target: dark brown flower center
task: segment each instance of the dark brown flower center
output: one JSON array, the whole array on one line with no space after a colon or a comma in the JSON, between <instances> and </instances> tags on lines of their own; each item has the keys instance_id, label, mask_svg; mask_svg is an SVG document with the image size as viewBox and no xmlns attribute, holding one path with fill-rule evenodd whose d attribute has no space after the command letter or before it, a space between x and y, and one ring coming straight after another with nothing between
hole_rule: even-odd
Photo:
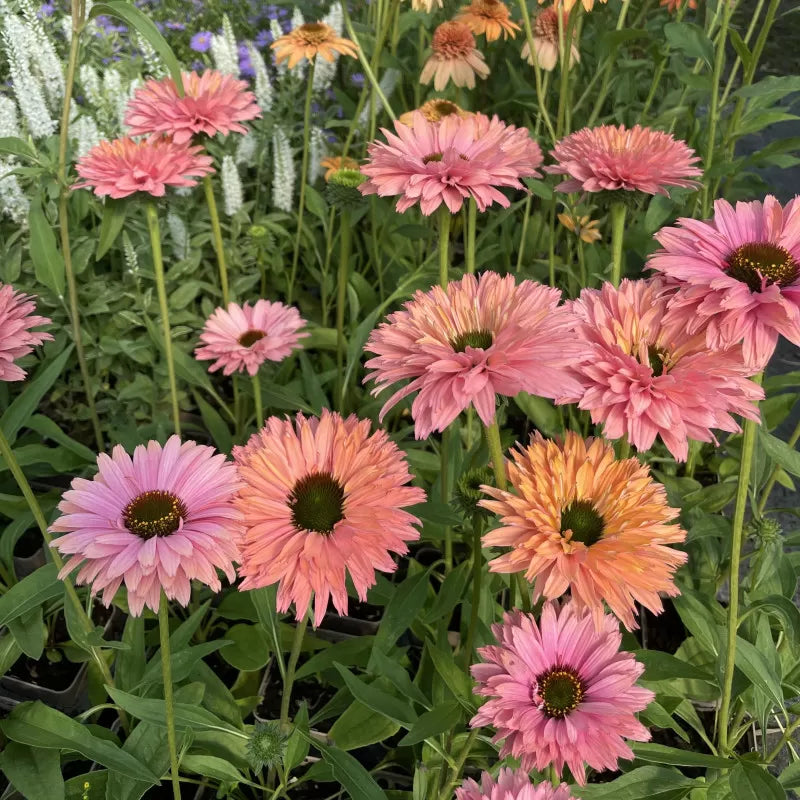
<instances>
[{"instance_id":1,"label":"dark brown flower center","mask_svg":"<svg viewBox=\"0 0 800 800\"><path fill-rule=\"evenodd\" d=\"M331 30L327 24L315 22L317 23L306 23L298 27L296 31L299 37L306 43L310 45L318 45L322 44L330 39L330 34Z\"/></svg>"},{"instance_id":2,"label":"dark brown flower center","mask_svg":"<svg viewBox=\"0 0 800 800\"><path fill-rule=\"evenodd\" d=\"M651 344L648 348L648 354L649 366L652 368L654 376L660 376L666 373L665 363L667 355L666 351Z\"/></svg>"},{"instance_id":3,"label":"dark brown flower center","mask_svg":"<svg viewBox=\"0 0 800 800\"><path fill-rule=\"evenodd\" d=\"M186 518L188 512L185 505L176 495L165 491L153 490L142 493L132 500L124 509L122 513L123 523L128 530L146 540L154 536L163 537L169 535L178 529L182 520Z\"/></svg>"},{"instance_id":4,"label":"dark brown flower center","mask_svg":"<svg viewBox=\"0 0 800 800\"><path fill-rule=\"evenodd\" d=\"M433 110L435 111L439 118L450 115L459 113L460 109L455 103L445 100L435 100L432 106Z\"/></svg>"},{"instance_id":5,"label":"dark brown flower center","mask_svg":"<svg viewBox=\"0 0 800 800\"><path fill-rule=\"evenodd\" d=\"M603 518L597 511L590 500L577 500L561 511L560 533L564 533L568 530L572 531L572 541L582 542L586 547L590 547L602 538L605 524Z\"/></svg>"},{"instance_id":6,"label":"dark brown flower center","mask_svg":"<svg viewBox=\"0 0 800 800\"><path fill-rule=\"evenodd\" d=\"M245 347L250 347L258 341L265 337L266 334L260 330L250 329L241 335L238 340L239 344Z\"/></svg>"},{"instance_id":7,"label":"dark brown flower center","mask_svg":"<svg viewBox=\"0 0 800 800\"><path fill-rule=\"evenodd\" d=\"M541 703L541 709L546 716L553 718L562 719L576 709L584 698L586 690L585 684L576 671L568 667L556 666L537 677L537 693Z\"/></svg>"},{"instance_id":8,"label":"dark brown flower center","mask_svg":"<svg viewBox=\"0 0 800 800\"><path fill-rule=\"evenodd\" d=\"M800 265L788 250L775 244L767 242L755 242L743 245L735 250L728 258L728 274L747 285L751 291L761 291L763 278L768 286L776 283L782 287L792 284L800 273Z\"/></svg>"},{"instance_id":9,"label":"dark brown flower center","mask_svg":"<svg viewBox=\"0 0 800 800\"><path fill-rule=\"evenodd\" d=\"M479 330L471 331L459 334L450 341L451 346L455 352L465 352L467 347L487 350L493 343L493 334L488 330L483 329Z\"/></svg>"},{"instance_id":10,"label":"dark brown flower center","mask_svg":"<svg viewBox=\"0 0 800 800\"><path fill-rule=\"evenodd\" d=\"M313 473L297 481L289 497L289 504L292 514L292 521L296 528L315 532L327 535L331 533L336 523L344 518L344 489L337 479L329 473Z\"/></svg>"}]
</instances>

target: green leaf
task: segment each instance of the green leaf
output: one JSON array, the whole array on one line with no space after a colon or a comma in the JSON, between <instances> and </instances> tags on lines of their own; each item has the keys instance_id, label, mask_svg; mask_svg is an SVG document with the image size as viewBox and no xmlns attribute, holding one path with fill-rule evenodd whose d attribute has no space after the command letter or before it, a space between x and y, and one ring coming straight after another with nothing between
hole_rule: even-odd
<instances>
[{"instance_id":1,"label":"green leaf","mask_svg":"<svg viewBox=\"0 0 800 800\"><path fill-rule=\"evenodd\" d=\"M98 262L109 250L122 230L126 217L128 205L125 199L116 200L106 197L104 204L104 211L99 233L95 254L95 258Z\"/></svg>"},{"instance_id":2,"label":"green leaf","mask_svg":"<svg viewBox=\"0 0 800 800\"><path fill-rule=\"evenodd\" d=\"M766 769L758 765L742 761L730 772L730 789L735 800L786 800L786 791L779 781L766 771Z\"/></svg>"},{"instance_id":3,"label":"green leaf","mask_svg":"<svg viewBox=\"0 0 800 800\"><path fill-rule=\"evenodd\" d=\"M50 563L41 567L10 588L0 599L0 627L4 626L46 602L62 595L64 590L63 584L57 577L58 570L54 564Z\"/></svg>"},{"instance_id":4,"label":"green leaf","mask_svg":"<svg viewBox=\"0 0 800 800\"><path fill-rule=\"evenodd\" d=\"M750 65L752 62L752 55L746 44L739 33L733 27L729 31L730 40L733 46L742 62L745 74L748 73Z\"/></svg>"},{"instance_id":5,"label":"green leaf","mask_svg":"<svg viewBox=\"0 0 800 800\"><path fill-rule=\"evenodd\" d=\"M154 23L137 8L124 0L110 0L106 2L94 3L88 16L90 20L102 15L112 16L120 19L135 29L155 50L170 73L176 86L179 96L183 96L184 92L180 65L171 48Z\"/></svg>"},{"instance_id":6,"label":"green leaf","mask_svg":"<svg viewBox=\"0 0 800 800\"><path fill-rule=\"evenodd\" d=\"M369 707L357 701L350 705L334 723L328 734L333 743L342 750L347 751L384 741L395 734L400 728L399 724L384 715L377 714Z\"/></svg>"},{"instance_id":7,"label":"green leaf","mask_svg":"<svg viewBox=\"0 0 800 800\"><path fill-rule=\"evenodd\" d=\"M779 678L776 674L763 654L749 641L737 636L736 643L736 653L735 662L737 667L744 673L751 683L760 688L779 707L783 707L783 695Z\"/></svg>"},{"instance_id":8,"label":"green leaf","mask_svg":"<svg viewBox=\"0 0 800 800\"><path fill-rule=\"evenodd\" d=\"M37 197L31 201L28 218L30 227L30 254L34 265L34 269L37 280L53 292L57 297L63 297L65 286L65 267L63 258L56 245L56 238L52 228L43 211L41 199Z\"/></svg>"},{"instance_id":9,"label":"green leaf","mask_svg":"<svg viewBox=\"0 0 800 800\"><path fill-rule=\"evenodd\" d=\"M462 705L455 701L446 701L439 704L429 711L421 715L413 725L407 734L398 742L398 746L409 746L446 732L450 732L460 725L463 717Z\"/></svg>"},{"instance_id":10,"label":"green leaf","mask_svg":"<svg viewBox=\"0 0 800 800\"><path fill-rule=\"evenodd\" d=\"M514 397L514 402L535 426L539 430L548 435L557 434L562 428L559 412L550 400L522 392Z\"/></svg>"},{"instance_id":11,"label":"green leaf","mask_svg":"<svg viewBox=\"0 0 800 800\"><path fill-rule=\"evenodd\" d=\"M96 460L96 453L81 443L73 439L63 432L55 422L48 417L40 414L34 414L26 423L27 427L39 433L42 437L50 439L84 460L89 464L94 464Z\"/></svg>"},{"instance_id":12,"label":"green leaf","mask_svg":"<svg viewBox=\"0 0 800 800\"><path fill-rule=\"evenodd\" d=\"M17 137L0 137L0 154L18 157L29 161L36 158L36 154L26 142Z\"/></svg>"},{"instance_id":13,"label":"green leaf","mask_svg":"<svg viewBox=\"0 0 800 800\"><path fill-rule=\"evenodd\" d=\"M789 599L780 595L769 595L769 596L755 601L749 604L742 614L742 618L752 613L760 611L776 616L780 620L789 641L796 642L800 641L800 609Z\"/></svg>"},{"instance_id":14,"label":"green leaf","mask_svg":"<svg viewBox=\"0 0 800 800\"><path fill-rule=\"evenodd\" d=\"M436 646L432 640L428 639L426 643L426 649L433 662L435 669L455 698L465 709L471 712L473 709L471 705L472 697L472 685L470 677L463 671L458 668L453 658L452 652L444 650Z\"/></svg>"},{"instance_id":15,"label":"green leaf","mask_svg":"<svg viewBox=\"0 0 800 800\"><path fill-rule=\"evenodd\" d=\"M700 785L698 781L693 781L676 770L652 766L645 766L630 771L611 782L571 788L571 792L582 800L677 800L685 795L695 786Z\"/></svg>"},{"instance_id":16,"label":"green leaf","mask_svg":"<svg viewBox=\"0 0 800 800\"><path fill-rule=\"evenodd\" d=\"M289 772L302 763L309 754L309 726L308 707L306 702L302 701L293 721L294 728L288 739L284 760L285 769Z\"/></svg>"},{"instance_id":17,"label":"green leaf","mask_svg":"<svg viewBox=\"0 0 800 800\"><path fill-rule=\"evenodd\" d=\"M735 762L729 759L653 743L640 743L632 742L632 749L637 759L654 763L682 766L689 766L704 767L712 769L729 769L734 766Z\"/></svg>"},{"instance_id":18,"label":"green leaf","mask_svg":"<svg viewBox=\"0 0 800 800\"><path fill-rule=\"evenodd\" d=\"M0 723L0 728L7 738L20 743L45 748L75 750L91 760L136 779L147 779L157 784L159 777L153 774L147 765L122 750L112 742L93 736L88 728L58 711L37 701L32 703L24 703L17 706L5 720Z\"/></svg>"},{"instance_id":19,"label":"green leaf","mask_svg":"<svg viewBox=\"0 0 800 800\"><path fill-rule=\"evenodd\" d=\"M295 678L299 680L333 667L336 662L345 666L361 665L366 662L366 656L372 648L376 637L370 636L360 636L351 639L347 639L336 643L323 651L314 655L297 670Z\"/></svg>"},{"instance_id":20,"label":"green leaf","mask_svg":"<svg viewBox=\"0 0 800 800\"><path fill-rule=\"evenodd\" d=\"M645 665L644 679L650 681L658 681L676 678L691 678L713 682L713 676L701 669L669 654L653 650L637 650L632 652L637 660Z\"/></svg>"},{"instance_id":21,"label":"green leaf","mask_svg":"<svg viewBox=\"0 0 800 800\"><path fill-rule=\"evenodd\" d=\"M800 761L794 761L787 766L783 771L779 777L780 784L787 790L796 789L800 788Z\"/></svg>"},{"instance_id":22,"label":"green leaf","mask_svg":"<svg viewBox=\"0 0 800 800\"><path fill-rule=\"evenodd\" d=\"M276 608L277 584L267 587L250 591L249 595L258 616L259 621L263 627L273 652L279 658L279 664L283 666L281 647L281 642L279 630L279 619ZM300 669L296 677L300 677Z\"/></svg>"},{"instance_id":23,"label":"green leaf","mask_svg":"<svg viewBox=\"0 0 800 800\"><path fill-rule=\"evenodd\" d=\"M382 715L407 728L411 726L417 717L410 705L396 697L378 688L373 684L368 684L360 679L339 663L334 663L335 667L341 675L354 698L377 713Z\"/></svg>"},{"instance_id":24,"label":"green leaf","mask_svg":"<svg viewBox=\"0 0 800 800\"><path fill-rule=\"evenodd\" d=\"M227 783L244 783L259 788L257 784L251 784L235 766L225 759L209 755L194 755L190 754L184 756L181 761L181 767L189 772L193 772L199 775L212 778Z\"/></svg>"},{"instance_id":25,"label":"green leaf","mask_svg":"<svg viewBox=\"0 0 800 800\"><path fill-rule=\"evenodd\" d=\"M37 607L7 623L9 631L21 649L26 655L35 660L41 658L47 638L47 629L44 625L41 605Z\"/></svg>"},{"instance_id":26,"label":"green leaf","mask_svg":"<svg viewBox=\"0 0 800 800\"><path fill-rule=\"evenodd\" d=\"M200 396L196 391L194 397L199 409L205 426L213 438L218 450L223 453L228 454L231 452L233 444L233 437L227 425L217 410Z\"/></svg>"},{"instance_id":27,"label":"green leaf","mask_svg":"<svg viewBox=\"0 0 800 800\"><path fill-rule=\"evenodd\" d=\"M714 47L702 28L694 23L680 22L671 22L664 25L664 31L668 44L677 50L691 57L703 60L709 68L713 68L714 56Z\"/></svg>"},{"instance_id":28,"label":"green leaf","mask_svg":"<svg viewBox=\"0 0 800 800\"><path fill-rule=\"evenodd\" d=\"M376 674L384 677L390 681L400 693L400 695L409 699L429 710L431 703L421 690L411 679L409 675L396 658L391 658L379 650L375 650L371 657L371 662L376 669Z\"/></svg>"},{"instance_id":29,"label":"green leaf","mask_svg":"<svg viewBox=\"0 0 800 800\"><path fill-rule=\"evenodd\" d=\"M115 681L118 687L124 690L130 689L139 684L144 674L145 669L144 618L129 616L126 621L122 639L130 648L118 655L115 664Z\"/></svg>"},{"instance_id":30,"label":"green leaf","mask_svg":"<svg viewBox=\"0 0 800 800\"><path fill-rule=\"evenodd\" d=\"M719 653L720 631L708 606L701 601L694 593L685 589L680 596L674 599L674 605L686 627L701 644L706 649L715 654Z\"/></svg>"},{"instance_id":31,"label":"green leaf","mask_svg":"<svg viewBox=\"0 0 800 800\"><path fill-rule=\"evenodd\" d=\"M375 647L386 652L410 626L424 605L429 585L428 581L429 569L409 576L399 585L385 609L376 638Z\"/></svg>"},{"instance_id":32,"label":"green leaf","mask_svg":"<svg viewBox=\"0 0 800 800\"><path fill-rule=\"evenodd\" d=\"M0 426L9 442L13 443L19 431L27 421L35 412L42 399L62 373L64 366L74 346L70 344L57 356L51 360L40 365L34 376L26 381L24 390L8 407L0 419Z\"/></svg>"},{"instance_id":33,"label":"green leaf","mask_svg":"<svg viewBox=\"0 0 800 800\"><path fill-rule=\"evenodd\" d=\"M58 750L27 746L14 741L8 742L0 756L0 767L16 790L25 798L47 798L47 800L65 800L65 788L60 766L60 756Z\"/></svg>"},{"instance_id":34,"label":"green leaf","mask_svg":"<svg viewBox=\"0 0 800 800\"><path fill-rule=\"evenodd\" d=\"M767 455L776 463L795 476L800 476L800 453L778 438L766 432L760 427L758 430L760 443Z\"/></svg>"},{"instance_id":35,"label":"green leaf","mask_svg":"<svg viewBox=\"0 0 800 800\"><path fill-rule=\"evenodd\" d=\"M203 642L195 646L172 651L170 656L172 671L172 681L176 683L188 677L198 662L208 655L230 645L230 639L215 639L211 641ZM139 686L143 686L153 683L163 683L160 649L148 664Z\"/></svg>"},{"instance_id":36,"label":"green leaf","mask_svg":"<svg viewBox=\"0 0 800 800\"><path fill-rule=\"evenodd\" d=\"M221 653L222 658L238 670L245 671L253 671L263 668L269 659L271 651L265 631L261 625L241 623L229 628L225 633L226 639L230 640L230 644Z\"/></svg>"}]
</instances>

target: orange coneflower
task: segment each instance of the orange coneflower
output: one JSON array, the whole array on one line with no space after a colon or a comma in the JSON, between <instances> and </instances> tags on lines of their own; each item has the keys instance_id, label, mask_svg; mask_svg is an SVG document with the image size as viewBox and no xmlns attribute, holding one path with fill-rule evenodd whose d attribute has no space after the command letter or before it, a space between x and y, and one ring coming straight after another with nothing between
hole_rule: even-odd
<instances>
[{"instance_id":1,"label":"orange coneflower","mask_svg":"<svg viewBox=\"0 0 800 800\"><path fill-rule=\"evenodd\" d=\"M502 35L505 40L508 36L515 37L515 31L519 31L520 27L511 20L509 10L501 0L473 0L469 6L462 7L454 19L467 25L475 35L485 34L487 41L494 41Z\"/></svg>"},{"instance_id":2,"label":"orange coneflower","mask_svg":"<svg viewBox=\"0 0 800 800\"><path fill-rule=\"evenodd\" d=\"M398 121L405 125L412 126L415 113L419 112L427 121L435 123L440 121L447 116L454 115L463 119L472 115L471 112L466 111L456 104L451 101L441 98L434 98L427 101L417 109L403 113L400 117Z\"/></svg>"},{"instance_id":3,"label":"orange coneflower","mask_svg":"<svg viewBox=\"0 0 800 800\"><path fill-rule=\"evenodd\" d=\"M348 157L338 156L327 156L320 161L320 166L325 169L324 178L327 183L333 174L343 169L352 170L356 170L360 167L357 161Z\"/></svg>"},{"instance_id":4,"label":"orange coneflower","mask_svg":"<svg viewBox=\"0 0 800 800\"><path fill-rule=\"evenodd\" d=\"M427 84L433 79L435 90L442 91L451 78L456 86L475 87L475 73L485 80L490 71L484 60L484 56L475 48L475 40L471 30L466 24L456 21L449 21L437 26L432 41L432 54L424 66L420 78L420 83Z\"/></svg>"},{"instance_id":5,"label":"orange coneflower","mask_svg":"<svg viewBox=\"0 0 800 800\"><path fill-rule=\"evenodd\" d=\"M587 215L581 215L565 213L559 213L557 216L560 223L568 230L576 235L585 243L590 244L601 239L601 234L598 229L599 221L593 220Z\"/></svg>"},{"instance_id":6,"label":"orange coneflower","mask_svg":"<svg viewBox=\"0 0 800 800\"><path fill-rule=\"evenodd\" d=\"M552 6L540 12L536 17L533 28L533 39L534 51L532 55L528 42L524 44L521 55L532 65L537 64L541 69L552 71L555 67L559 57L559 36L557 11ZM580 61L580 55L577 47L573 41L570 48L570 69L575 63ZM563 28L566 29L568 14L562 11Z\"/></svg>"},{"instance_id":7,"label":"orange coneflower","mask_svg":"<svg viewBox=\"0 0 800 800\"><path fill-rule=\"evenodd\" d=\"M319 55L329 62L333 62L335 53L356 57L356 45L351 40L337 36L336 31L330 26L321 22L303 24L273 42L270 48L275 49L275 60L279 63L288 57L288 68L292 68L304 58L310 60Z\"/></svg>"},{"instance_id":8,"label":"orange coneflower","mask_svg":"<svg viewBox=\"0 0 800 800\"><path fill-rule=\"evenodd\" d=\"M563 7L566 12L569 13L579 0L555 0L555 7ZM581 0L584 9L587 13L592 10L594 5L595 0ZM540 6L549 0L538 0ZM609 0L598 0L605 4Z\"/></svg>"},{"instance_id":9,"label":"orange coneflower","mask_svg":"<svg viewBox=\"0 0 800 800\"><path fill-rule=\"evenodd\" d=\"M683 4L683 0L660 0L660 6L666 7L669 12L674 12L681 8ZM693 10L697 8L696 0L688 0L688 8Z\"/></svg>"}]
</instances>

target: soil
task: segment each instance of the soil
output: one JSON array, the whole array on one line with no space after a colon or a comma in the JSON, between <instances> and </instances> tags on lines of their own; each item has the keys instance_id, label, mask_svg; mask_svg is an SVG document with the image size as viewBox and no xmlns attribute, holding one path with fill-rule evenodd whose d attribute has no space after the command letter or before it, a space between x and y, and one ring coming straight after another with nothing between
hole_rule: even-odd
<instances>
[{"instance_id":1,"label":"soil","mask_svg":"<svg viewBox=\"0 0 800 800\"><path fill-rule=\"evenodd\" d=\"M42 538L41 533L36 529L30 528L21 535L14 548L14 556L20 558L29 558L42 548Z\"/></svg>"}]
</instances>

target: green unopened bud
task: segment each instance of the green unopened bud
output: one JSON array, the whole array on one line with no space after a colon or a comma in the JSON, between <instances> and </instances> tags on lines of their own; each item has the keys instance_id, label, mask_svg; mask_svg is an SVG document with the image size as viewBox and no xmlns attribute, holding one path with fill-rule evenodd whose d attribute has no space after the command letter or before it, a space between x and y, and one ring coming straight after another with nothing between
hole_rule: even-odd
<instances>
[{"instance_id":1,"label":"green unopened bud","mask_svg":"<svg viewBox=\"0 0 800 800\"><path fill-rule=\"evenodd\" d=\"M281 729L279 722L256 723L247 745L247 751L248 759L252 769L257 772L265 768L269 769L283 763L288 737Z\"/></svg>"},{"instance_id":2,"label":"green unopened bud","mask_svg":"<svg viewBox=\"0 0 800 800\"><path fill-rule=\"evenodd\" d=\"M358 188L368 178L357 170L347 169L340 169L330 176L326 189L326 198L330 204L340 209L351 209L360 205L363 201L363 196Z\"/></svg>"},{"instance_id":3,"label":"green unopened bud","mask_svg":"<svg viewBox=\"0 0 800 800\"><path fill-rule=\"evenodd\" d=\"M480 489L481 485L492 485L492 473L485 467L471 469L464 473L457 482L452 502L453 506L465 516L471 518L477 515L484 518L490 518L493 513L479 506L478 502L486 497L485 493Z\"/></svg>"},{"instance_id":4,"label":"green unopened bud","mask_svg":"<svg viewBox=\"0 0 800 800\"><path fill-rule=\"evenodd\" d=\"M266 227L258 224L255 224L250 227L248 232L250 237L253 239L260 239L264 238L268 235L268 231Z\"/></svg>"},{"instance_id":5,"label":"green unopened bud","mask_svg":"<svg viewBox=\"0 0 800 800\"><path fill-rule=\"evenodd\" d=\"M776 520L767 517L760 519L751 521L747 527L747 535L756 539L762 548L769 545L782 542L782 528Z\"/></svg>"}]
</instances>

